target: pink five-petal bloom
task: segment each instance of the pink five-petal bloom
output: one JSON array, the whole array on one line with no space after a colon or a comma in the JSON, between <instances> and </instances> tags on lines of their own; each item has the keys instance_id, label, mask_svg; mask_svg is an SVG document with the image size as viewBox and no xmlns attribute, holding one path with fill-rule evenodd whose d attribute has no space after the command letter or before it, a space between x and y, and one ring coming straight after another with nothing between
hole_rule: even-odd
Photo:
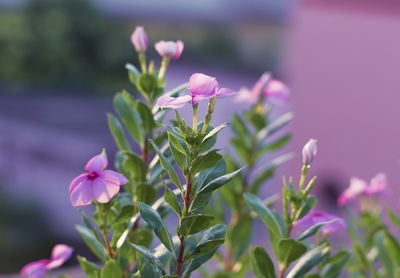
<instances>
[{"instance_id":1,"label":"pink five-petal bloom","mask_svg":"<svg viewBox=\"0 0 400 278\"><path fill-rule=\"evenodd\" d=\"M138 26L132 34L131 37L131 41L135 48L137 52L144 52L147 50L148 44L148 38L143 26Z\"/></svg>"},{"instance_id":2,"label":"pink five-petal bloom","mask_svg":"<svg viewBox=\"0 0 400 278\"><path fill-rule=\"evenodd\" d=\"M329 223L324 225L320 230L322 233L326 234L330 234L343 227L346 227L346 223L340 217L323 212L318 212L313 209L306 215L306 216L296 222L295 225L296 228L304 228L306 229L314 225L316 225L323 222L331 222Z\"/></svg>"},{"instance_id":3,"label":"pink five-petal bloom","mask_svg":"<svg viewBox=\"0 0 400 278\"><path fill-rule=\"evenodd\" d=\"M282 82L278 80L274 79L272 79L265 88L264 91L264 97L273 101L284 103L288 101L289 99L290 91L286 85Z\"/></svg>"},{"instance_id":4,"label":"pink five-petal bloom","mask_svg":"<svg viewBox=\"0 0 400 278\"><path fill-rule=\"evenodd\" d=\"M22 268L20 272L20 276L27 276L31 278L41 278L46 276L48 270L60 267L63 263L67 261L71 256L73 251L73 248L67 245L63 244L58 244L53 247L51 258L50 260L45 260L45 259L29 263Z\"/></svg>"},{"instance_id":5,"label":"pink five-petal bloom","mask_svg":"<svg viewBox=\"0 0 400 278\"><path fill-rule=\"evenodd\" d=\"M250 90L249 89L245 87L241 88L237 95L235 99L238 102L247 102L253 104L257 103L260 99L260 98L271 79L271 74L267 72L263 73Z\"/></svg>"},{"instance_id":6,"label":"pink five-petal bloom","mask_svg":"<svg viewBox=\"0 0 400 278\"><path fill-rule=\"evenodd\" d=\"M108 162L105 153L103 153L91 158L84 169L89 172L80 175L72 181L69 188L70 194L70 199L73 206L80 206L89 205L92 201L94 199L101 203L107 203L119 192L120 186L125 184L129 181L121 174L111 170L104 170L107 166Z\"/></svg>"},{"instance_id":7,"label":"pink five-petal bloom","mask_svg":"<svg viewBox=\"0 0 400 278\"><path fill-rule=\"evenodd\" d=\"M365 188L365 189L363 193L369 196L371 196L382 192L385 191L385 190L387 186L387 179L385 174L383 173L379 173L374 177L373 177L371 181L369 186Z\"/></svg>"},{"instance_id":8,"label":"pink five-petal bloom","mask_svg":"<svg viewBox=\"0 0 400 278\"><path fill-rule=\"evenodd\" d=\"M158 52L160 56L169 58L174 59L178 59L181 55L182 52L184 48L184 44L183 42L179 40L175 42L171 41L167 41L161 40L155 44L155 48L157 52Z\"/></svg>"},{"instance_id":9,"label":"pink five-petal bloom","mask_svg":"<svg viewBox=\"0 0 400 278\"><path fill-rule=\"evenodd\" d=\"M339 196L338 200L338 204L339 206L343 206L350 200L354 198L363 193L367 187L367 183L364 180L354 177L350 179L350 186Z\"/></svg>"}]
</instances>

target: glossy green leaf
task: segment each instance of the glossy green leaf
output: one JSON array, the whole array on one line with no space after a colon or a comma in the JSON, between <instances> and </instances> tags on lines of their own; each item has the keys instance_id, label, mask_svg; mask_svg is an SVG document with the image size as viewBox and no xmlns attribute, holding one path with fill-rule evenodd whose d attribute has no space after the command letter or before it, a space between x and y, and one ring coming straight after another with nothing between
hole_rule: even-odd
<instances>
[{"instance_id":1,"label":"glossy green leaf","mask_svg":"<svg viewBox=\"0 0 400 278\"><path fill-rule=\"evenodd\" d=\"M229 121L228 123L227 121L226 123L224 123L216 127L209 132L208 133L205 137L204 137L202 142L204 143L204 142L218 134L221 130L230 125Z\"/></svg>"},{"instance_id":2,"label":"glossy green leaf","mask_svg":"<svg viewBox=\"0 0 400 278\"><path fill-rule=\"evenodd\" d=\"M168 131L168 138L170 146L173 145L177 151L178 151L184 155L186 155L188 150L186 143L185 143L179 139L178 138L175 134L170 131Z\"/></svg>"},{"instance_id":3,"label":"glossy green leaf","mask_svg":"<svg viewBox=\"0 0 400 278\"><path fill-rule=\"evenodd\" d=\"M174 193L165 185L164 184L165 190L164 195L164 199L169 205L177 214L180 218L182 215L182 213L180 205L178 200Z\"/></svg>"},{"instance_id":4,"label":"glossy green leaf","mask_svg":"<svg viewBox=\"0 0 400 278\"><path fill-rule=\"evenodd\" d=\"M148 96L156 92L158 84L157 85L157 80L154 76L150 74L142 73L138 78L136 84L137 87L140 92L145 95L149 95Z\"/></svg>"},{"instance_id":5,"label":"glossy green leaf","mask_svg":"<svg viewBox=\"0 0 400 278\"><path fill-rule=\"evenodd\" d=\"M296 264L291 270L286 277L287 278L301 278L307 273L315 266L319 263L323 261L329 254L330 250L330 247L324 244L316 247L308 252L303 256L302 256Z\"/></svg>"},{"instance_id":6,"label":"glossy green leaf","mask_svg":"<svg viewBox=\"0 0 400 278\"><path fill-rule=\"evenodd\" d=\"M296 260L302 255L306 252L307 248L304 244L299 241L289 238L282 238L279 242L278 246L279 250L278 260L280 265L286 268L294 261Z\"/></svg>"},{"instance_id":7,"label":"glossy green leaf","mask_svg":"<svg viewBox=\"0 0 400 278\"><path fill-rule=\"evenodd\" d=\"M169 147L173 157L175 161L180 168L184 170L187 169L188 165L188 160L186 156L177 150L174 146L175 145L169 144Z\"/></svg>"},{"instance_id":8,"label":"glossy green leaf","mask_svg":"<svg viewBox=\"0 0 400 278\"><path fill-rule=\"evenodd\" d=\"M123 154L125 158L122 163L123 168L129 173L129 179L132 180L139 182L146 182L147 167L146 163L139 157L137 155L130 152L124 152Z\"/></svg>"},{"instance_id":9,"label":"glossy green leaf","mask_svg":"<svg viewBox=\"0 0 400 278\"><path fill-rule=\"evenodd\" d=\"M79 256L77 256L77 259L79 263L81 268L88 278L100 278L100 269L97 265L93 263L88 261L86 258Z\"/></svg>"},{"instance_id":10,"label":"glossy green leaf","mask_svg":"<svg viewBox=\"0 0 400 278\"><path fill-rule=\"evenodd\" d=\"M133 106L132 100L127 92L123 91L122 93L117 93L114 98L113 103L114 103L114 107L116 111L123 123L126 128L131 135L138 143L143 144L144 137L142 132L141 125L141 121L140 116Z\"/></svg>"},{"instance_id":11,"label":"glossy green leaf","mask_svg":"<svg viewBox=\"0 0 400 278\"><path fill-rule=\"evenodd\" d=\"M157 195L157 191L154 187L149 184L145 183L140 183L142 184L138 184L135 189L135 197L137 201L143 202L147 204L151 204L156 199Z\"/></svg>"},{"instance_id":12,"label":"glossy green leaf","mask_svg":"<svg viewBox=\"0 0 400 278\"><path fill-rule=\"evenodd\" d=\"M136 84L137 79L140 74L139 70L133 65L129 63L128 62L125 66L125 67L128 71L128 75L129 79L132 84Z\"/></svg>"},{"instance_id":13,"label":"glossy green leaf","mask_svg":"<svg viewBox=\"0 0 400 278\"><path fill-rule=\"evenodd\" d=\"M196 191L197 193L202 189L209 183L214 180L226 174L226 164L224 160L220 160L215 166L211 168L201 172L199 174L195 179L195 184L197 184Z\"/></svg>"},{"instance_id":14,"label":"glossy green leaf","mask_svg":"<svg viewBox=\"0 0 400 278\"><path fill-rule=\"evenodd\" d=\"M195 248L188 259L191 259L205 254L209 252L218 247L224 243L224 239L216 239L214 240L210 240L196 246Z\"/></svg>"},{"instance_id":15,"label":"glossy green leaf","mask_svg":"<svg viewBox=\"0 0 400 278\"><path fill-rule=\"evenodd\" d=\"M302 205L298 211L297 215L295 216L295 220L298 220L305 216L317 203L318 199L314 196L308 196L306 200L303 205Z\"/></svg>"},{"instance_id":16,"label":"glossy green leaf","mask_svg":"<svg viewBox=\"0 0 400 278\"><path fill-rule=\"evenodd\" d=\"M137 202L139 208L140 214L145 221L153 228L155 233L157 236L167 249L173 252L174 248L173 243L171 237L166 228L160 216L157 211L153 209L148 205L142 202Z\"/></svg>"},{"instance_id":17,"label":"glossy green leaf","mask_svg":"<svg viewBox=\"0 0 400 278\"><path fill-rule=\"evenodd\" d=\"M106 262L101 272L101 278L123 278L123 272L116 261L113 259L111 259Z\"/></svg>"},{"instance_id":18,"label":"glossy green leaf","mask_svg":"<svg viewBox=\"0 0 400 278\"><path fill-rule=\"evenodd\" d=\"M79 208L80 209L78 209L81 215L83 221L86 226L92 233L99 242L103 241L102 240L96 229L93 225L91 221L83 210Z\"/></svg>"},{"instance_id":19,"label":"glossy green leaf","mask_svg":"<svg viewBox=\"0 0 400 278\"><path fill-rule=\"evenodd\" d=\"M149 107L140 101L137 101L136 107L138 112L139 112L142 122L143 127L147 134L151 134L153 129L156 128L156 124L154 120L153 115Z\"/></svg>"},{"instance_id":20,"label":"glossy green leaf","mask_svg":"<svg viewBox=\"0 0 400 278\"><path fill-rule=\"evenodd\" d=\"M270 257L263 247L259 246L254 247L250 246L250 257L251 267L253 271L257 278L276 278L275 274L274 267L273 263Z\"/></svg>"},{"instance_id":21,"label":"glossy green leaf","mask_svg":"<svg viewBox=\"0 0 400 278\"><path fill-rule=\"evenodd\" d=\"M194 160L190 169L190 170L193 176L197 173L210 168L214 166L216 163L222 159L222 155L218 154L217 151L218 150L214 150L212 151L200 156L195 160Z\"/></svg>"},{"instance_id":22,"label":"glossy green leaf","mask_svg":"<svg viewBox=\"0 0 400 278\"><path fill-rule=\"evenodd\" d=\"M199 189L197 193L199 194L203 194L208 193L214 191L231 180L234 176L244 169L246 167L244 167L240 169L230 173L226 174L215 179L211 181L200 189ZM216 167L218 165L217 163Z\"/></svg>"},{"instance_id":23,"label":"glossy green leaf","mask_svg":"<svg viewBox=\"0 0 400 278\"><path fill-rule=\"evenodd\" d=\"M350 255L348 251L341 251L336 254L324 262L324 266L321 271L321 276L325 278L336 278L340 277L340 274L342 269L350 258Z\"/></svg>"},{"instance_id":24,"label":"glossy green leaf","mask_svg":"<svg viewBox=\"0 0 400 278\"><path fill-rule=\"evenodd\" d=\"M214 219L214 216L208 215L192 215L190 216L182 217L179 229L179 234L182 235L188 235L195 234L201 231L208 229Z\"/></svg>"},{"instance_id":25,"label":"glossy green leaf","mask_svg":"<svg viewBox=\"0 0 400 278\"><path fill-rule=\"evenodd\" d=\"M137 245L133 243L130 243L139 253L143 255L147 262L153 265L158 268L161 272L165 274L164 267L162 263L158 258L154 256L150 250L142 246Z\"/></svg>"},{"instance_id":26,"label":"glossy green leaf","mask_svg":"<svg viewBox=\"0 0 400 278\"><path fill-rule=\"evenodd\" d=\"M266 153L277 150L283 147L289 142L291 138L291 134L287 134L283 136L278 138L277 139L261 148L257 153L258 156L260 156Z\"/></svg>"},{"instance_id":27,"label":"glossy green leaf","mask_svg":"<svg viewBox=\"0 0 400 278\"><path fill-rule=\"evenodd\" d=\"M293 118L293 113L289 112L281 116L270 124L264 128L260 130L257 134L257 139L260 141L264 140L267 136L269 136L275 132L279 130L284 126L288 124Z\"/></svg>"},{"instance_id":28,"label":"glossy green leaf","mask_svg":"<svg viewBox=\"0 0 400 278\"><path fill-rule=\"evenodd\" d=\"M76 225L76 228L78 232L86 244L90 249L101 261L106 262L108 258L107 257L106 252L104 247L96 238L90 230L85 227L80 225Z\"/></svg>"},{"instance_id":29,"label":"glossy green leaf","mask_svg":"<svg viewBox=\"0 0 400 278\"><path fill-rule=\"evenodd\" d=\"M241 119L239 115L235 114L234 114L232 118L232 128L236 135L240 136L244 136L247 134L249 134L249 132L245 124L242 119Z\"/></svg>"},{"instance_id":30,"label":"glossy green leaf","mask_svg":"<svg viewBox=\"0 0 400 278\"><path fill-rule=\"evenodd\" d=\"M310 237L317 233L324 225L339 221L339 219L334 219L334 220L323 222L318 223L312 226L307 229L302 233L298 236L298 240L301 241Z\"/></svg>"},{"instance_id":31,"label":"glossy green leaf","mask_svg":"<svg viewBox=\"0 0 400 278\"><path fill-rule=\"evenodd\" d=\"M163 154L160 150L155 144L154 141L150 140L151 144L152 142L153 147L157 154L160 160L162 167L168 172L170 179L180 190L181 191L183 191L183 188L175 171L172 165Z\"/></svg>"},{"instance_id":32,"label":"glossy green leaf","mask_svg":"<svg viewBox=\"0 0 400 278\"><path fill-rule=\"evenodd\" d=\"M113 115L113 114L109 113L107 114L108 118L108 123L110 131L117 145L120 150L130 152L132 151L131 147L126 138L125 135L122 125L118 119Z\"/></svg>"}]
</instances>

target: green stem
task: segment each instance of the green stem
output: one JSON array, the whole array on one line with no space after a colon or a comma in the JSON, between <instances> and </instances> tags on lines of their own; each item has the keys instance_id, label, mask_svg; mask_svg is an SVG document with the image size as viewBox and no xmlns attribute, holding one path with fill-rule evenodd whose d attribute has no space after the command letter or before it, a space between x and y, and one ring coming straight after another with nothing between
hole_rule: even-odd
<instances>
[{"instance_id":1,"label":"green stem","mask_svg":"<svg viewBox=\"0 0 400 278\"><path fill-rule=\"evenodd\" d=\"M161 81L165 76L166 70L168 66L169 62L169 58L167 57L163 57L161 62L161 66L159 71L158 78Z\"/></svg>"},{"instance_id":2,"label":"green stem","mask_svg":"<svg viewBox=\"0 0 400 278\"><path fill-rule=\"evenodd\" d=\"M146 62L146 57L144 52L139 52L138 55L138 57L141 68L142 73L147 73Z\"/></svg>"},{"instance_id":3,"label":"green stem","mask_svg":"<svg viewBox=\"0 0 400 278\"><path fill-rule=\"evenodd\" d=\"M299 186L298 192L299 194L302 190L305 182L306 177L309 167L309 165L308 164L304 164L302 168L302 170Z\"/></svg>"},{"instance_id":4,"label":"green stem","mask_svg":"<svg viewBox=\"0 0 400 278\"><path fill-rule=\"evenodd\" d=\"M196 132L197 130L197 118L198 104L194 104L196 105L193 105L193 131Z\"/></svg>"},{"instance_id":5,"label":"green stem","mask_svg":"<svg viewBox=\"0 0 400 278\"><path fill-rule=\"evenodd\" d=\"M108 237L107 217L107 212L105 206L102 204L100 204L100 206L103 218L103 224L100 228L100 231L103 237L107 253L110 259L111 257L111 260L114 256L113 253Z\"/></svg>"}]
</instances>

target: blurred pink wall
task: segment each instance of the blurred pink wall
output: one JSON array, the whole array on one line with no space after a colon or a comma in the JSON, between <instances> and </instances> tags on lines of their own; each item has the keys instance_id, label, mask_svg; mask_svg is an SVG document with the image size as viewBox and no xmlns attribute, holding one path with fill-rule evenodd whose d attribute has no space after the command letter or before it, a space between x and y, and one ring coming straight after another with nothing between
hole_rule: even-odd
<instances>
[{"instance_id":1,"label":"blurred pink wall","mask_svg":"<svg viewBox=\"0 0 400 278\"><path fill-rule=\"evenodd\" d=\"M311 172L320 176L319 183L322 188L333 177L340 192L347 185L350 176L354 175L368 180L380 170L388 174L390 193L386 196L393 201L399 199L400 167L399 163L400 155L400 130L398 122L400 114L400 1L303 1L294 12L288 33L288 48L284 68L293 92L292 106L295 116L292 128L294 136L290 149L298 151L310 137L318 139L319 153ZM288 163L288 172L298 175L300 157Z\"/></svg>"}]
</instances>

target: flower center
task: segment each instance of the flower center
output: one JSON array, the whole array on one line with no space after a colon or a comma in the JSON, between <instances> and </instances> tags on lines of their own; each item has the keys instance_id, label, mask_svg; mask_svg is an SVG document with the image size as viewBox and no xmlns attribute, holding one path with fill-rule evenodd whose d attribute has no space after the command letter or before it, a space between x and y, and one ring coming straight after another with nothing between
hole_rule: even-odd
<instances>
[{"instance_id":1,"label":"flower center","mask_svg":"<svg viewBox=\"0 0 400 278\"><path fill-rule=\"evenodd\" d=\"M93 180L97 178L99 175L97 172L92 172L88 175L88 179L91 180Z\"/></svg>"}]
</instances>

